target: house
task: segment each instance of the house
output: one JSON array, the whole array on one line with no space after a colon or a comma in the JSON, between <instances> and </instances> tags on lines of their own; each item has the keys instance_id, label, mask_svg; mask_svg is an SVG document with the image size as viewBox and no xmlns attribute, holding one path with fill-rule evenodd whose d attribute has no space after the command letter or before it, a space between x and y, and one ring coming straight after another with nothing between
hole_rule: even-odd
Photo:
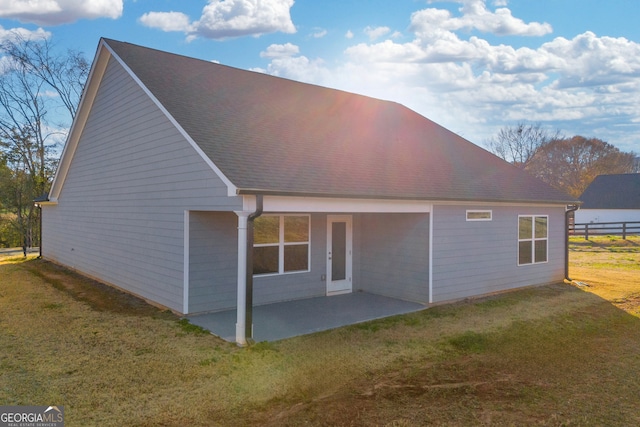
<instances>
[{"instance_id":1,"label":"house","mask_svg":"<svg viewBox=\"0 0 640 427\"><path fill-rule=\"evenodd\" d=\"M583 203L579 210L575 212L575 223L584 223L640 222L640 173L635 173L625 174L598 175L579 197Z\"/></svg>"},{"instance_id":2,"label":"house","mask_svg":"<svg viewBox=\"0 0 640 427\"><path fill-rule=\"evenodd\" d=\"M184 315L237 308L237 341L242 344L250 334L248 318L252 305L361 291L399 299L431 304L563 280L566 263L565 212L575 200L409 109L395 103L234 68L112 40L102 38L47 201L43 205L43 257L72 268Z\"/></svg>"}]
</instances>

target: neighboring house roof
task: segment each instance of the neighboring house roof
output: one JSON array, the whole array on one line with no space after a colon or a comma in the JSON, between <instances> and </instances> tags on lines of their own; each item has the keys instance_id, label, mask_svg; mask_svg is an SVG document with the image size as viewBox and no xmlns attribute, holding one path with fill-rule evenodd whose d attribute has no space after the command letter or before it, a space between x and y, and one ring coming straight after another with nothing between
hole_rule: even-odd
<instances>
[{"instance_id":1,"label":"neighboring house roof","mask_svg":"<svg viewBox=\"0 0 640 427\"><path fill-rule=\"evenodd\" d=\"M235 68L113 40L102 39L98 54L105 45L197 145L227 182L232 183L237 194L261 194L436 200L574 203L572 198L400 104Z\"/></svg>"},{"instance_id":2,"label":"neighboring house roof","mask_svg":"<svg viewBox=\"0 0 640 427\"><path fill-rule=\"evenodd\" d=\"M584 191L580 198L583 203L580 209L640 209L640 173L634 173L632 174L598 175L593 181Z\"/></svg>"}]
</instances>

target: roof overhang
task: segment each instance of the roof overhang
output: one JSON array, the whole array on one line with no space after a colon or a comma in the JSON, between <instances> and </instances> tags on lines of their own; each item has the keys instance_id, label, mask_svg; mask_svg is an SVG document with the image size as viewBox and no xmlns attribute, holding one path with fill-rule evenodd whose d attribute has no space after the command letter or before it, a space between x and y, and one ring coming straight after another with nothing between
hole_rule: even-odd
<instances>
[{"instance_id":1,"label":"roof overhang","mask_svg":"<svg viewBox=\"0 0 640 427\"><path fill-rule=\"evenodd\" d=\"M477 207L510 206L565 207L576 203L553 202L551 203L526 201L502 201L440 200L400 199L392 198L358 197L339 197L331 196L321 197L310 195L303 196L297 195L263 194L263 212L276 212L285 213L289 212L342 213L432 213L434 205L464 205ZM252 212L256 210L256 199L253 194L243 194L243 211Z\"/></svg>"},{"instance_id":2,"label":"roof overhang","mask_svg":"<svg viewBox=\"0 0 640 427\"><path fill-rule=\"evenodd\" d=\"M287 200L296 205L310 207L302 211L315 211L309 208L315 206L320 207L325 204L332 205L336 204L344 206L341 211L345 211L344 207L352 204L364 206L371 201L376 201L376 205L393 206L424 206L436 204L471 204L480 206L485 205L520 205L553 206L579 205L583 202L575 200L542 200L520 199L487 199L431 198L401 195L388 196L357 194L342 194L280 191L257 189L238 189L236 194L242 196L261 195L265 196L265 200ZM253 200L253 198L243 197L244 200Z\"/></svg>"},{"instance_id":3,"label":"roof overhang","mask_svg":"<svg viewBox=\"0 0 640 427\"><path fill-rule=\"evenodd\" d=\"M263 198L263 211L268 212L311 212L334 213L338 212L361 213L428 213L432 211L432 206L430 202L415 200L404 200L361 198L308 197L299 197L268 195ZM256 198L245 195L243 199L243 211L252 211L256 210Z\"/></svg>"}]
</instances>

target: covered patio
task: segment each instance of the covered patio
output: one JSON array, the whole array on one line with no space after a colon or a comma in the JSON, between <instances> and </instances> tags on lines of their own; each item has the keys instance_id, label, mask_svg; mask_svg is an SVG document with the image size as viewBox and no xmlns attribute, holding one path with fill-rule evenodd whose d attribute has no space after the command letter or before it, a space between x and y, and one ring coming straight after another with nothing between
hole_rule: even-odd
<instances>
[{"instance_id":1,"label":"covered patio","mask_svg":"<svg viewBox=\"0 0 640 427\"><path fill-rule=\"evenodd\" d=\"M327 297L319 297L261 305L253 307L254 340L258 342L263 341L274 341L336 328L347 325L402 314L418 311L426 308L423 304L395 299L365 292L355 292L346 294ZM205 329L227 341L236 342L236 309L217 312L187 316L190 322Z\"/></svg>"}]
</instances>

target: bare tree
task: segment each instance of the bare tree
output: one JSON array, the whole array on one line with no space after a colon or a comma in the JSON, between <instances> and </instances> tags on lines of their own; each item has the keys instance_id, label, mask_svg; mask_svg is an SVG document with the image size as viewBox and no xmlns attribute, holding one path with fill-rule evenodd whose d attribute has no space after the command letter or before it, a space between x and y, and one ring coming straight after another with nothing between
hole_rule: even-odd
<instances>
[{"instance_id":1,"label":"bare tree","mask_svg":"<svg viewBox=\"0 0 640 427\"><path fill-rule=\"evenodd\" d=\"M633 173L637 171L637 156L633 153L621 152L618 148L604 141L594 138L587 138L580 136L554 140L540 147L528 165L527 171L553 186L575 197L579 197L596 176L604 174L610 174Z\"/></svg>"},{"instance_id":2,"label":"bare tree","mask_svg":"<svg viewBox=\"0 0 640 427\"><path fill-rule=\"evenodd\" d=\"M27 39L15 33L0 44L0 51L5 54L0 71L0 152L7 166L12 170L16 193L11 208L17 226L27 241L31 241L33 229L37 225L36 214L30 201L48 191L57 159L58 145L64 138L76 111L89 68L87 61L78 53L69 50L66 54L57 54L48 39Z\"/></svg>"},{"instance_id":3,"label":"bare tree","mask_svg":"<svg viewBox=\"0 0 640 427\"><path fill-rule=\"evenodd\" d=\"M540 123L533 123L519 122L515 126L507 127L503 127L498 133L496 137L490 139L486 144L489 150L503 159L525 170L540 147L552 140L561 138L560 131L551 132L541 127Z\"/></svg>"},{"instance_id":4,"label":"bare tree","mask_svg":"<svg viewBox=\"0 0 640 427\"><path fill-rule=\"evenodd\" d=\"M55 91L59 97L59 101L69 113L67 119L75 117L79 101L89 70L90 66L83 54L76 50L68 49L65 54L56 54L54 45L47 38L37 39L29 39L22 36L18 33L15 33L0 44L0 48L19 68L23 68L31 75L49 89Z\"/></svg>"}]
</instances>

